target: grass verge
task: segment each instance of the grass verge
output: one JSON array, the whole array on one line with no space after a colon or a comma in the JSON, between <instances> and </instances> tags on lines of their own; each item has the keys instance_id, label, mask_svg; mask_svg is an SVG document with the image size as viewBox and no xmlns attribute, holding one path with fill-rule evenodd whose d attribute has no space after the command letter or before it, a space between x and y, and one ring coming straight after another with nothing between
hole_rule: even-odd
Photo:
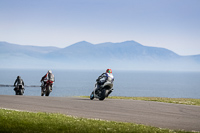
<instances>
[{"instance_id":1,"label":"grass verge","mask_svg":"<svg viewBox=\"0 0 200 133\"><path fill-rule=\"evenodd\" d=\"M191 105L195 105L200 106L200 99L183 98L172 98L156 97L130 97L114 96L110 96L107 98L112 99L123 99L136 100L151 101L162 102L169 103L182 104ZM89 96L88 96L82 96L80 97L89 98Z\"/></svg>"},{"instance_id":2,"label":"grass verge","mask_svg":"<svg viewBox=\"0 0 200 133\"><path fill-rule=\"evenodd\" d=\"M11 133L9 132L16 133L33 133L31 132L37 133L41 132L48 133L55 133L59 132L64 133L64 132L69 133L119 133L152 133L187 133L184 131L179 131L164 129L154 127L135 124L131 123L127 123L110 121L96 120L92 119L80 118L70 116L62 115L64 114L44 113L39 113L15 111L11 110L0 109L0 132L5 133Z\"/></svg>"}]
</instances>

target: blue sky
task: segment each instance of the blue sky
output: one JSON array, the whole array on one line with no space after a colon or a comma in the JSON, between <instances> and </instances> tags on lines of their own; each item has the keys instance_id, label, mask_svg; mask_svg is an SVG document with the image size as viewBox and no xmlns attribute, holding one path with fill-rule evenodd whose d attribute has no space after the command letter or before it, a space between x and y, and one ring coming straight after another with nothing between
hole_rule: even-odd
<instances>
[{"instance_id":1,"label":"blue sky","mask_svg":"<svg viewBox=\"0 0 200 133\"><path fill-rule=\"evenodd\" d=\"M200 0L0 0L0 41L4 41L24 45L47 46L65 47L74 43L85 40L94 44L106 42L121 42L129 40L133 40L147 46L163 47L171 50L181 55L187 55L200 54Z\"/></svg>"}]
</instances>

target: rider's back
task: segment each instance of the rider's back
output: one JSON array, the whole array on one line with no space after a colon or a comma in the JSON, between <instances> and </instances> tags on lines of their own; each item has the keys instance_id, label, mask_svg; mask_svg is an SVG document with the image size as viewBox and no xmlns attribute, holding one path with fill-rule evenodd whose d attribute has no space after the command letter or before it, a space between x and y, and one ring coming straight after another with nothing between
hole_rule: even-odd
<instances>
[{"instance_id":1,"label":"rider's back","mask_svg":"<svg viewBox=\"0 0 200 133\"><path fill-rule=\"evenodd\" d=\"M22 79L21 78L17 78L16 81L17 85L23 85L24 84Z\"/></svg>"},{"instance_id":2,"label":"rider's back","mask_svg":"<svg viewBox=\"0 0 200 133\"><path fill-rule=\"evenodd\" d=\"M54 75L51 73L49 73L48 76L48 80L53 81L54 83L55 80Z\"/></svg>"}]
</instances>

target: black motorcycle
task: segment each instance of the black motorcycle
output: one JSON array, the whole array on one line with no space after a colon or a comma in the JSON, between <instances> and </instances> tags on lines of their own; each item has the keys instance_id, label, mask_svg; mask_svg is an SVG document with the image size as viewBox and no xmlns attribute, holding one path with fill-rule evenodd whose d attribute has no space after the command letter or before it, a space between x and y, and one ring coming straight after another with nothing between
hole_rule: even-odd
<instances>
[{"instance_id":1,"label":"black motorcycle","mask_svg":"<svg viewBox=\"0 0 200 133\"><path fill-rule=\"evenodd\" d=\"M25 90L23 86L24 85L19 84L15 86L14 90L17 96L18 95L23 95L24 94L24 90Z\"/></svg>"}]
</instances>

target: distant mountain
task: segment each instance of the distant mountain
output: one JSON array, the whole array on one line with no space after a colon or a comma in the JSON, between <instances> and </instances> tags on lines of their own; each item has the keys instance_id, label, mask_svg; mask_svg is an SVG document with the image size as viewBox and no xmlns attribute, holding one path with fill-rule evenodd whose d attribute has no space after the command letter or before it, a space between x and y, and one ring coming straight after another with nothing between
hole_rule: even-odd
<instances>
[{"instance_id":1,"label":"distant mountain","mask_svg":"<svg viewBox=\"0 0 200 133\"><path fill-rule=\"evenodd\" d=\"M97 59L106 60L104 59L111 60L115 59L117 60L121 59L132 60L142 59L149 60L166 60L177 58L181 57L180 56L173 52L169 50L162 48L150 47L144 46L136 42L132 41L128 41L120 43L105 43L94 45L90 43L83 41L84 42L79 42L70 46L66 47L66 48L51 52L49 55L58 56L58 57L62 56L66 58L70 58L83 59Z\"/></svg>"},{"instance_id":2,"label":"distant mountain","mask_svg":"<svg viewBox=\"0 0 200 133\"><path fill-rule=\"evenodd\" d=\"M56 47L45 47L31 46L27 46L15 44L13 44L5 42L0 42L0 61L1 63L0 68L42 68L41 66L43 65L43 69L44 67L43 63L44 65L45 61L47 63L48 61L44 58L47 53L60 49Z\"/></svg>"},{"instance_id":3,"label":"distant mountain","mask_svg":"<svg viewBox=\"0 0 200 133\"><path fill-rule=\"evenodd\" d=\"M0 42L0 54L4 54L17 55L23 55L33 57L40 57L50 52L58 50L60 48L54 47L45 47L31 46L27 46L15 44L13 44L5 42Z\"/></svg>"},{"instance_id":4,"label":"distant mountain","mask_svg":"<svg viewBox=\"0 0 200 133\"><path fill-rule=\"evenodd\" d=\"M22 67L27 68L44 68L48 69L51 68L74 69L102 69L109 68L127 70L127 69L134 70L181 70L200 71L200 55L185 56L181 56L169 50L164 48L152 47L144 46L134 41L129 41L118 43L112 43L110 42L98 44L95 45L85 41L82 41L69 46L64 48L50 47L28 46L13 44L5 42L0 42L0 61L4 64L0 66L0 68L18 68Z\"/></svg>"}]
</instances>

